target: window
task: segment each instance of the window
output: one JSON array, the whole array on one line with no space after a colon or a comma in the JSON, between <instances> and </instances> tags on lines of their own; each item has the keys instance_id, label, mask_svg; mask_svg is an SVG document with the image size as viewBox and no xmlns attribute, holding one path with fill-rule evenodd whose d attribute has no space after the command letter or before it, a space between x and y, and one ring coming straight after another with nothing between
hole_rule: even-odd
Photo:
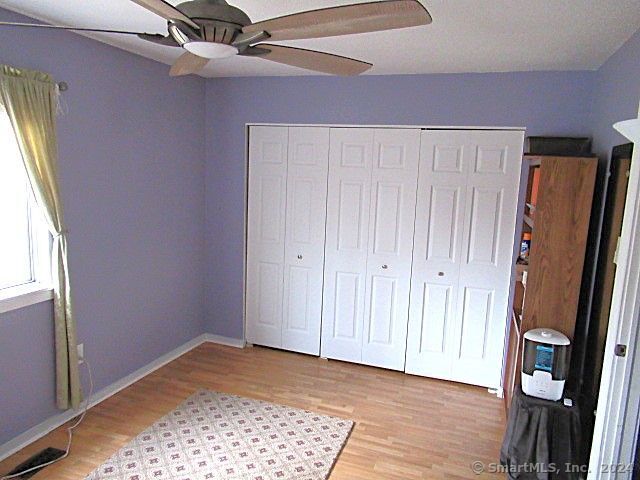
<instances>
[{"instance_id":1,"label":"window","mask_svg":"<svg viewBox=\"0 0 640 480\"><path fill-rule=\"evenodd\" d=\"M0 312L6 311L50 298L50 239L46 226L33 197L28 181L17 142L8 115L0 105L0 223L2 230L0 237ZM35 297L33 292L40 292Z\"/></svg>"}]
</instances>

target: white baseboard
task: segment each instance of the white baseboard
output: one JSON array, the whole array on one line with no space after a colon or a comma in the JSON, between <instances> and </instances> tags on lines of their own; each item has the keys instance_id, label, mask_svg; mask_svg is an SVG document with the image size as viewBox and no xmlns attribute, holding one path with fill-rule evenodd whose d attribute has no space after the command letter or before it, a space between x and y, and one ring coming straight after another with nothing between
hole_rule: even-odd
<instances>
[{"instance_id":1,"label":"white baseboard","mask_svg":"<svg viewBox=\"0 0 640 480\"><path fill-rule=\"evenodd\" d=\"M237 348L244 348L245 342L242 340L210 334L203 334L173 350L99 391L94 393L89 403L89 408L98 404L153 372L204 343L209 342ZM81 411L67 410L44 421L4 444L0 446L0 462L49 433L80 414Z\"/></svg>"},{"instance_id":2,"label":"white baseboard","mask_svg":"<svg viewBox=\"0 0 640 480\"><path fill-rule=\"evenodd\" d=\"M204 341L219 344L229 346L237 348L244 348L247 343L243 340L212 334L204 334L206 340Z\"/></svg>"}]
</instances>

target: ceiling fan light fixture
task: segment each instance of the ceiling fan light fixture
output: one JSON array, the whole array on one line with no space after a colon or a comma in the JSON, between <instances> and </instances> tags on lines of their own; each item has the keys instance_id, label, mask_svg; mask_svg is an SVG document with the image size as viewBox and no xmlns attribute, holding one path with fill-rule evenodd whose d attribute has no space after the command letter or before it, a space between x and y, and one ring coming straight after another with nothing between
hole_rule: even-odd
<instances>
[{"instance_id":1,"label":"ceiling fan light fixture","mask_svg":"<svg viewBox=\"0 0 640 480\"><path fill-rule=\"evenodd\" d=\"M239 50L234 46L225 44L203 41L191 41L184 44L183 47L192 54L205 58L212 59L218 59L227 58L238 54Z\"/></svg>"}]
</instances>

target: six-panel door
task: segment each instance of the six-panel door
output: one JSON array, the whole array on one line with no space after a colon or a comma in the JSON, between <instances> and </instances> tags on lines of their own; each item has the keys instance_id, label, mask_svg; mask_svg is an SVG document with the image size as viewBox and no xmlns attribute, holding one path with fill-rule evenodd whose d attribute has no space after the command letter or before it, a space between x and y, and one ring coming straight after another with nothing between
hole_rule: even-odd
<instances>
[{"instance_id":1,"label":"six-panel door","mask_svg":"<svg viewBox=\"0 0 640 480\"><path fill-rule=\"evenodd\" d=\"M320 331L321 325L325 232L329 143L329 132L328 128L300 127L289 127L286 219L284 277L284 295L282 337L282 348L293 351L316 355L320 355Z\"/></svg>"},{"instance_id":2,"label":"six-panel door","mask_svg":"<svg viewBox=\"0 0 640 480\"><path fill-rule=\"evenodd\" d=\"M369 216L374 133L372 129L350 128L337 128L330 131L330 149L325 256L325 277L323 301L321 353L323 357L355 362L362 362L362 335L365 305L367 259L369 240Z\"/></svg>"},{"instance_id":3,"label":"six-panel door","mask_svg":"<svg viewBox=\"0 0 640 480\"><path fill-rule=\"evenodd\" d=\"M248 342L273 347L280 347L282 343L283 277L285 239L287 180L288 127L253 127L250 129L247 244L246 315L246 336Z\"/></svg>"},{"instance_id":4,"label":"six-panel door","mask_svg":"<svg viewBox=\"0 0 640 480\"><path fill-rule=\"evenodd\" d=\"M457 301L466 198L466 187L472 146L467 143L468 131L423 131L422 135L419 184L417 198L409 322L407 342L406 369L408 373L447 379L451 377L451 352L455 320L457 313Z\"/></svg>"},{"instance_id":5,"label":"six-panel door","mask_svg":"<svg viewBox=\"0 0 640 480\"><path fill-rule=\"evenodd\" d=\"M420 131L413 129L375 129L374 142L369 223L369 239L362 348L362 363L397 370L404 370L414 229L414 224L420 143Z\"/></svg>"},{"instance_id":6,"label":"six-panel door","mask_svg":"<svg viewBox=\"0 0 640 480\"><path fill-rule=\"evenodd\" d=\"M473 150L470 163L467 184L467 197L465 213L458 300L458 313L453 334L455 341L452 364L452 380L495 388L500 388L506 326L509 319L508 308L512 268L515 258L514 237L524 138L523 132L511 131L468 132Z\"/></svg>"}]
</instances>

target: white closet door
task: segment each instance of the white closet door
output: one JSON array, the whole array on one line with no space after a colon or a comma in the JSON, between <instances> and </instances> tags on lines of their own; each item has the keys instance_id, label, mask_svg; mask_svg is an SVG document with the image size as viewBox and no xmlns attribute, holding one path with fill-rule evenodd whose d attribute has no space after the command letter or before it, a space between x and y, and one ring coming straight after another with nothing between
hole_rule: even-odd
<instances>
[{"instance_id":1,"label":"white closet door","mask_svg":"<svg viewBox=\"0 0 640 480\"><path fill-rule=\"evenodd\" d=\"M406 371L413 373L490 387L499 387L501 371L508 298L511 273L517 202L522 154L523 133L518 131L427 131L423 133L418 199Z\"/></svg>"},{"instance_id":2,"label":"white closet door","mask_svg":"<svg viewBox=\"0 0 640 480\"><path fill-rule=\"evenodd\" d=\"M455 326L452 371L453 377L459 381L495 388L500 386L509 291L512 267L517 202L523 149L524 132L508 131L476 131L470 133L473 150L469 167L466 209L464 225L457 321Z\"/></svg>"},{"instance_id":3,"label":"white closet door","mask_svg":"<svg viewBox=\"0 0 640 480\"><path fill-rule=\"evenodd\" d=\"M374 132L370 129L331 128L330 139L329 171L325 257L325 276L322 324L322 356L330 358L355 362L361 362L362 338L366 282L367 255L369 239L369 211L373 138Z\"/></svg>"},{"instance_id":4,"label":"white closet door","mask_svg":"<svg viewBox=\"0 0 640 480\"><path fill-rule=\"evenodd\" d=\"M374 152L373 156L369 226L370 238L368 252L362 351L362 362L370 365L404 371L406 346L412 255L420 140L420 129L376 129L374 135Z\"/></svg>"},{"instance_id":5,"label":"white closet door","mask_svg":"<svg viewBox=\"0 0 640 480\"><path fill-rule=\"evenodd\" d=\"M461 252L464 229L465 202L468 167L474 149L469 143L469 131L422 131L419 181L415 228L415 235L409 320L409 334L407 340L406 372L415 374L451 380L451 351L457 307L457 298Z\"/></svg>"},{"instance_id":6,"label":"white closet door","mask_svg":"<svg viewBox=\"0 0 640 480\"><path fill-rule=\"evenodd\" d=\"M287 182L288 127L269 127L257 126L250 129L249 158L248 215L246 310L246 336L248 342L273 347L281 347L282 335L284 249L285 245L285 217Z\"/></svg>"},{"instance_id":7,"label":"white closet door","mask_svg":"<svg viewBox=\"0 0 640 480\"><path fill-rule=\"evenodd\" d=\"M289 134L287 189L286 230L284 272L284 297L282 339L282 348L289 350L316 355L320 355L320 331L321 325L327 186L329 143L329 128L299 127L289 127Z\"/></svg>"}]
</instances>

